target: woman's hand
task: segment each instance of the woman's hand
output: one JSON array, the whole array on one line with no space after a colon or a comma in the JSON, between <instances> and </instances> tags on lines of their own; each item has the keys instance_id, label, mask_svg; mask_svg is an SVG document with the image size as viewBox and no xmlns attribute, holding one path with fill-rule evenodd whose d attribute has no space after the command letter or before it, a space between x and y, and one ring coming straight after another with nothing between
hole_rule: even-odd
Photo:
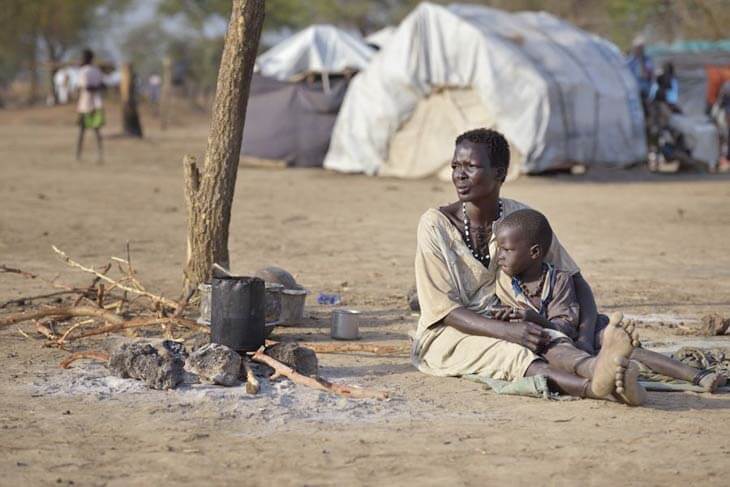
<instances>
[{"instance_id":1,"label":"woman's hand","mask_svg":"<svg viewBox=\"0 0 730 487\"><path fill-rule=\"evenodd\" d=\"M523 346L536 353L541 353L549 342L550 338L541 326L521 320L509 322L500 321L492 317L488 318L462 307L450 312L443 320L444 324L455 328L465 334L490 337L511 342Z\"/></svg>"},{"instance_id":2,"label":"woman's hand","mask_svg":"<svg viewBox=\"0 0 730 487\"><path fill-rule=\"evenodd\" d=\"M539 315L534 310L530 309L515 308L506 306L498 306L491 309L489 315L493 319L504 321L525 321L534 323L538 323Z\"/></svg>"},{"instance_id":3,"label":"woman's hand","mask_svg":"<svg viewBox=\"0 0 730 487\"><path fill-rule=\"evenodd\" d=\"M517 321L509 324L506 331L506 340L523 346L534 352L539 354L543 352L549 342L550 338L541 326L525 321Z\"/></svg>"},{"instance_id":4,"label":"woman's hand","mask_svg":"<svg viewBox=\"0 0 730 487\"><path fill-rule=\"evenodd\" d=\"M489 316L493 319L501 321L509 321L513 319L520 319L514 315L516 310L514 308L507 306L495 306L489 310Z\"/></svg>"}]
</instances>

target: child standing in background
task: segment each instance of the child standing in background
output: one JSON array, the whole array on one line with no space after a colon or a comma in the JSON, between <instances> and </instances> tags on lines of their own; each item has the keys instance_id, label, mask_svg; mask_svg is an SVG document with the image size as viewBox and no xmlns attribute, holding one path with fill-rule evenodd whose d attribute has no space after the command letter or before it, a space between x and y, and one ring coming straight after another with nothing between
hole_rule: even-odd
<instances>
[{"instance_id":1,"label":"child standing in background","mask_svg":"<svg viewBox=\"0 0 730 487\"><path fill-rule=\"evenodd\" d=\"M101 91L104 87L102 73L99 68L91 64L94 56L92 50L86 49L82 52L82 64L78 76L79 95L77 107L79 129L80 129L77 143L76 158L80 162L82 152L85 129L91 129L95 130L98 151L97 156L97 163L102 164L103 158L101 128L104 124L104 115Z\"/></svg>"}]
</instances>

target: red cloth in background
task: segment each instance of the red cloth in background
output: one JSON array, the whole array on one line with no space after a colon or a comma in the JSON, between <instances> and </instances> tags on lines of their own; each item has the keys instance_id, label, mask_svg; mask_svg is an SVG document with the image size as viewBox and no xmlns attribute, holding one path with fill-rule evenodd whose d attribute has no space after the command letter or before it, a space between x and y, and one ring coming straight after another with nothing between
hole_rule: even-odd
<instances>
[{"instance_id":1,"label":"red cloth in background","mask_svg":"<svg viewBox=\"0 0 730 487\"><path fill-rule=\"evenodd\" d=\"M707 75L707 101L708 105L713 105L717 98L720 89L725 81L730 81L730 65L706 65L705 67Z\"/></svg>"}]
</instances>

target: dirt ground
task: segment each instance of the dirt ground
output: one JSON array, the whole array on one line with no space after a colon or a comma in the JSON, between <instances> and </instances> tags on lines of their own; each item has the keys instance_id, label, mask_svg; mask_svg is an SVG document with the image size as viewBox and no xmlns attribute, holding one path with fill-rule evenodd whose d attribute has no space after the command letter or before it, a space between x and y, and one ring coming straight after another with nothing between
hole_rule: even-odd
<instances>
[{"instance_id":1,"label":"dirt ground","mask_svg":"<svg viewBox=\"0 0 730 487\"><path fill-rule=\"evenodd\" d=\"M394 396L390 401L357 403L284 384L270 385L256 399L230 392L128 390L126 394L110 382L88 377L100 368L85 364L65 372L56 366L65 353L42 347L42 339L25 338L15 326L0 331L0 470L1 485L148 485L159 482L260 485L616 485L727 485L730 474L730 394L651 393L647 407L635 408L589 400L560 402L495 395L468 381L432 378L414 371L406 357L374 357L361 354L321 355L322 375L335 380L386 389ZM64 107L0 112L0 263L80 284L88 283L88 276L65 267L50 250L53 243L83 263L98 265L121 253L129 240L135 265L148 287L173 297L178 295L185 252L185 220L181 160L186 152L202 154L207 134L205 115L186 116L164 132L147 112L143 122L147 136L142 142L112 136L119 131L115 109L109 109L105 164L94 165L94 145L89 138L84 163L74 162L73 108ZM417 319L406 308L404 295L413 282L412 266L418 217L426 208L452 201L451 185L434 180L404 181L340 175L318 170L291 170L243 166L239 172L230 237L232 268L242 274L273 263L288 269L312 292L307 305L319 326L276 331L318 340L327 340L328 308L314 304L318 292L340 292L347 305L364 311L363 340L404 342ZM541 208L593 287L601 310L620 310L634 315L667 314L689 321L710 312L730 313L730 179L725 175L655 175L634 171L590 171L582 176L523 178L504 187L504 195ZM0 301L48 289L38 282L0 273ZM647 345L681 344L675 328L655 325L640 329ZM70 382L95 386L70 388ZM20 325L32 337L32 325Z\"/></svg>"}]
</instances>

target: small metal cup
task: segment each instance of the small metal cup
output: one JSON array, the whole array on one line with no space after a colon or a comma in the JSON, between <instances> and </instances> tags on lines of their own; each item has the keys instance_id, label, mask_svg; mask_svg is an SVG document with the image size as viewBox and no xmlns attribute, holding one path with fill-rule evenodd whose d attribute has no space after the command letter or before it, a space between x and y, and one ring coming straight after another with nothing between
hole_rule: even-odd
<instances>
[{"instance_id":1,"label":"small metal cup","mask_svg":"<svg viewBox=\"0 0 730 487\"><path fill-rule=\"evenodd\" d=\"M346 309L340 309L332 311L331 337L335 339L344 340L355 340L359 338L359 326L360 312L356 310Z\"/></svg>"}]
</instances>

